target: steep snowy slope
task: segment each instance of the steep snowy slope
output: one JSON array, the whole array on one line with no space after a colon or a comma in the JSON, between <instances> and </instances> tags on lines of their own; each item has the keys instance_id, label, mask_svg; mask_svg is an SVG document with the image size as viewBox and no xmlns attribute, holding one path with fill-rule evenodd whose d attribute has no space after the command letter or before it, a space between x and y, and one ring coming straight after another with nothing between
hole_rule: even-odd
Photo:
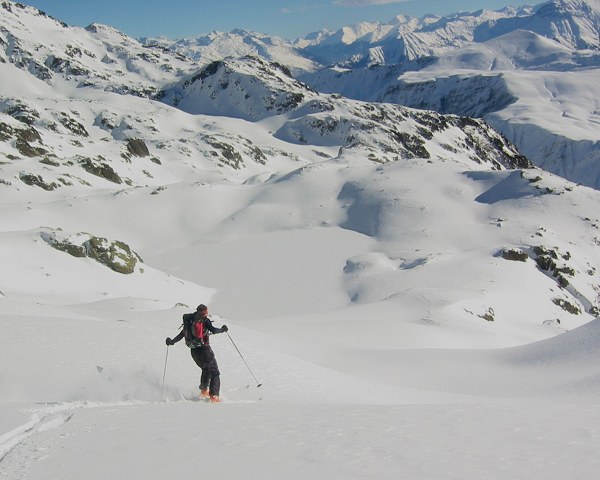
<instances>
[{"instance_id":1,"label":"steep snowy slope","mask_svg":"<svg viewBox=\"0 0 600 480\"><path fill-rule=\"evenodd\" d=\"M516 19L500 18L495 21L482 24L475 31L475 41L483 41L501 36L512 31L523 30L533 32L550 39L568 48L575 50L593 50L598 51L600 47L600 2L596 0L553 0L539 5L531 15L527 15Z\"/></svg>"},{"instance_id":2,"label":"steep snowy slope","mask_svg":"<svg viewBox=\"0 0 600 480\"><path fill-rule=\"evenodd\" d=\"M121 95L91 87L81 88L69 83L53 87L9 64L0 65L5 77L15 79L0 86L0 151L4 156L2 167L4 187L17 188L28 186L49 191L60 189L92 190L94 186L106 188L122 185L161 187L188 178L196 172L213 172L220 177L244 180L257 173L272 172L340 155L344 150L352 150L367 160L379 163L414 157L444 157L447 151L461 152L476 162L490 163L494 168L530 165L519 153L485 123L468 119L406 109L392 105L370 104L317 93L291 77L285 67L251 57L238 60L214 62L181 82L165 88L158 96L164 103L130 95ZM451 142L437 137L446 130L456 132Z\"/></svg>"},{"instance_id":3,"label":"steep snowy slope","mask_svg":"<svg viewBox=\"0 0 600 480\"><path fill-rule=\"evenodd\" d=\"M46 82L53 84L66 80L80 86L90 85L115 92L146 96L156 91L157 86L191 71L198 67L188 58L159 47L145 46L111 27L94 23L85 29L69 26L32 7L4 0L0 5L0 52L5 62L9 62Z\"/></svg>"}]
</instances>

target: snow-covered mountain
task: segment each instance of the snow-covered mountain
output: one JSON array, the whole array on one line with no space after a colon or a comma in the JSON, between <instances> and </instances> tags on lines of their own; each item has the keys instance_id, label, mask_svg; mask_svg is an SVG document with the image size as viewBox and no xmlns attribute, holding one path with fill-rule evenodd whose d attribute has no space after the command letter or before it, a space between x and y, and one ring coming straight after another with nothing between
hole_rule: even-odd
<instances>
[{"instance_id":1,"label":"snow-covered mountain","mask_svg":"<svg viewBox=\"0 0 600 480\"><path fill-rule=\"evenodd\" d=\"M405 272L452 252L465 241L446 241L457 214L447 210L457 196L461 218L473 219L459 229L460 235L478 225L486 232L491 221L497 234L478 235L473 250L487 253L473 263L505 254L546 265L539 257L555 256L553 268L533 267L542 272L537 281L546 282L548 270L561 293L539 291L538 301L556 314L593 315L597 308L593 204L595 193L584 193L569 183L530 169L530 162L482 120L406 108L392 103L370 103L319 92L296 80L285 66L252 56L216 60L203 66L159 48L160 62L181 63L179 68L153 70L157 63L138 58L146 47L105 26L74 30L32 8L4 2L5 63L0 64L3 81L0 85L1 182L8 212L28 202L79 204L94 199L100 212L106 195L116 207L120 198L135 198L134 205L143 205L145 198L158 206L175 186L193 197L195 189L240 189L244 198L209 214L201 234L214 239L243 236L235 225L243 225L252 232L324 227L353 231L372 239L381 246L343 261L350 300L370 303L403 296ZM25 238L42 239L44 244L99 261L117 271L126 264L130 274L138 272L149 255L170 248L157 246L170 237L168 231L158 234L152 224L142 237L131 229L135 207L121 220L116 210L97 225L95 216L82 221L46 213L17 221L18 228L6 219L6 231L24 231ZM566 224L581 222L587 247L578 254L578 266L560 266L555 260L571 258L569 232L554 224L551 244L523 239L542 232L537 213L516 226L510 235L503 234L504 214L481 214L482 205L534 201L555 196L559 205L592 202L586 214L574 213L560 220ZM51 69L54 60L75 47L84 52L85 70L76 54L68 69ZM426 315L435 320L465 294L461 290ZM117 65L106 61L115 51L118 38L121 68L130 68L112 84ZM275 204L292 213L289 219L270 207L256 207L281 195ZM385 288L369 286L376 277L386 278L389 266L391 276ZM175 242L182 248L200 233L192 227L188 239ZM464 311L485 315L486 307L464 307ZM20 288L14 282L0 290L17 294ZM313 191L313 203L302 199L303 190ZM435 231L432 247L425 247L429 231ZM145 230L142 216L135 223L136 232ZM42 43L35 32L42 32L49 38ZM418 198L414 194L411 185L421 185ZM173 301L168 289L164 289L167 304ZM104 245L96 254L89 245ZM573 194L590 199L567 200ZM325 189L320 177L330 178ZM174 220L162 218L166 226Z\"/></svg>"},{"instance_id":2,"label":"snow-covered mountain","mask_svg":"<svg viewBox=\"0 0 600 480\"><path fill-rule=\"evenodd\" d=\"M230 57L240 58L247 56L258 56L267 60L285 65L294 72L310 71L319 68L319 64L308 58L294 43L284 39L241 29L236 29L230 32L212 32L206 35L185 38L177 40L171 40L163 38L146 38L141 41L146 45L156 45L186 56L204 64Z\"/></svg>"},{"instance_id":3,"label":"snow-covered mountain","mask_svg":"<svg viewBox=\"0 0 600 480\"><path fill-rule=\"evenodd\" d=\"M398 95L394 102L367 101L324 92L294 77L301 68L241 50L225 57L208 46L195 60L158 40L138 42L107 26L71 28L31 7L0 1L0 333L0 466L6 479L119 478L157 480L206 470L208 457L215 463L208 473L235 479L251 473L268 478L517 478L593 478L598 469L598 435L600 271L600 192L535 167L516 147L484 121L463 114L478 113L492 121L537 98L492 75L447 76L456 93L440 109L464 108L460 116L398 106L401 90L388 92L384 74L403 65L325 71L341 82L360 74L363 87L380 85L378 95ZM207 302L217 326L228 324L230 334L211 337L222 374L222 405L186 401L197 389L199 373L185 346L165 347L165 338L177 334L182 315ZM568 112L581 133L592 120L580 115L596 97L591 86L586 100L575 101L558 71L543 86L554 93L554 108ZM343 34L344 43L360 36L379 41L392 31L368 24ZM574 84L593 79L594 70L574 71ZM539 89L539 71L530 68L527 89ZM323 32L303 44L336 43ZM534 130L528 142L546 140ZM190 449L201 454L178 461ZM444 83L432 77L433 91ZM396 19L408 29L411 19Z\"/></svg>"},{"instance_id":4,"label":"snow-covered mountain","mask_svg":"<svg viewBox=\"0 0 600 480\"><path fill-rule=\"evenodd\" d=\"M212 170L241 170L241 178L265 170L278 170L282 161L291 165L338 157L346 150L362 151L366 157L381 163L418 155L437 156L440 149L436 134L453 128L458 136L450 143L470 157L504 166L527 165L518 153L484 123L414 111L391 105L368 104L319 93L294 79L286 67L254 57L215 61L201 68L195 63L161 48L144 46L109 27L95 25L86 29L70 28L32 8L6 2L4 62L0 104L1 151L6 157L3 168L5 185L16 188L24 181L47 190L115 184L161 186L163 182L186 178L189 171L199 167ZM466 139L475 130L480 142L475 149ZM250 129L234 119L262 124ZM42 43L39 32L53 39ZM147 56L145 51L156 52L156 58ZM299 151L298 145L312 145ZM230 120L214 119L215 114ZM37 172L40 161L45 168ZM86 53L67 56L74 51Z\"/></svg>"},{"instance_id":5,"label":"snow-covered mountain","mask_svg":"<svg viewBox=\"0 0 600 480\"><path fill-rule=\"evenodd\" d=\"M336 92L349 97L370 101L394 102L413 107L484 118L508 138L537 165L574 181L596 188L600 188L600 153L596 125L598 96L595 88L600 64L599 5L596 0L555 0L535 7L466 13L435 20L430 18L402 22L410 29L371 42L368 36L345 37L332 46L332 39L340 36L319 36L308 48L311 54L319 56L337 65L300 75L301 79L319 91Z\"/></svg>"},{"instance_id":6,"label":"snow-covered mountain","mask_svg":"<svg viewBox=\"0 0 600 480\"><path fill-rule=\"evenodd\" d=\"M494 21L488 21L478 26L475 33L474 40L479 42L497 38L515 31L524 30L552 40L570 49L577 50L600 50L600 2L596 0L553 0L546 3L541 4L529 14L520 16L516 18L499 18Z\"/></svg>"},{"instance_id":7,"label":"snow-covered mountain","mask_svg":"<svg viewBox=\"0 0 600 480\"><path fill-rule=\"evenodd\" d=\"M387 22L365 22L332 31L322 30L294 42L241 30L173 41L145 41L194 58L203 65L227 57L258 56L286 66L293 75L320 92L336 93L359 100L398 103L409 107L433 109L439 112L484 118L508 138L537 165L579 183L600 189L600 171L595 105L598 101L593 85L599 80L594 76L600 63L599 8L597 0L555 0L537 5L519 8L509 7L496 11L464 12L444 17L428 16L419 19L400 15ZM550 87L545 86L548 75L553 79ZM575 113L567 104L577 105Z\"/></svg>"},{"instance_id":8,"label":"snow-covered mountain","mask_svg":"<svg viewBox=\"0 0 600 480\"><path fill-rule=\"evenodd\" d=\"M466 12L444 17L426 16L420 19L400 16L387 23L363 24L343 28L335 32L321 32L311 36L301 44L308 55L314 57L323 65L336 64L348 67L378 64L399 64L425 57L441 58L447 54L476 43L483 43L520 31L529 32L552 41L571 51L582 50L598 51L600 47L599 29L600 9L597 0L554 0L534 7L508 8L497 11L482 10L470 13Z\"/></svg>"},{"instance_id":9,"label":"snow-covered mountain","mask_svg":"<svg viewBox=\"0 0 600 480\"><path fill-rule=\"evenodd\" d=\"M77 86L95 86L105 90L144 96L154 93L158 85L194 71L197 67L190 59L163 48L144 45L111 27L99 24L92 24L85 29L69 26L37 9L21 4L5 1L0 4L0 62L12 64L49 84L55 84L66 80Z\"/></svg>"}]
</instances>

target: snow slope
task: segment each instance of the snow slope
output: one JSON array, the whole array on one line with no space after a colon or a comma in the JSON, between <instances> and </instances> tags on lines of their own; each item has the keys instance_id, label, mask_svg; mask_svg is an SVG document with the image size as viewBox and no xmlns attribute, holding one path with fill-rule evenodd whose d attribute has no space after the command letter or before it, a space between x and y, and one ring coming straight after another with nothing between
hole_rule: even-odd
<instances>
[{"instance_id":1,"label":"snow slope","mask_svg":"<svg viewBox=\"0 0 600 480\"><path fill-rule=\"evenodd\" d=\"M244 184L180 184L155 196L161 201L147 218L143 213L149 197L139 188L117 195L106 191L65 201L34 200L21 208L4 203L2 215L3 270L0 303L4 346L0 354L2 395L0 451L3 476L13 479L126 476L130 478L162 478L205 466L208 455L217 473L235 479L246 475L249 468L263 476L333 478L410 475L420 478L495 478L560 477L569 472L579 478L591 478L598 467L598 330L599 322L585 312L575 316L551 302L557 296L574 303L597 294L597 219L584 216L597 211L598 193L532 169L523 180L519 171L468 170L453 161L436 164L418 160L371 166L348 161L328 161L262 182ZM180 400L196 391L199 374L184 345L166 348L163 339L178 332L181 315L200 301L209 303L216 325L229 324L231 336L263 387L259 388L226 335L215 336L212 341L223 375L223 404L209 405ZM113 238L126 238L146 262L131 277L116 273L95 261L52 251L35 227L43 218L46 225L62 225L66 231L100 231ZM553 245L577 271L566 290L528 258L524 263L494 256L501 247L541 244ZM178 463L182 451L195 447L203 453ZM529 174L541 173L543 180L530 181ZM494 321L483 318L492 308ZM161 384L167 359L165 390Z\"/></svg>"},{"instance_id":2,"label":"snow slope","mask_svg":"<svg viewBox=\"0 0 600 480\"><path fill-rule=\"evenodd\" d=\"M188 476L192 472L229 478L383 478L595 478L599 466L600 324L600 247L599 192L535 168L485 122L320 94L295 81L282 67L262 60L231 59L159 79L127 71L128 83L84 85L58 71L45 80L12 62L0 63L0 265L0 478L14 480L89 478L159 479ZM214 405L187 400L198 392L199 372L183 343L167 348L164 339L179 332L182 315L207 302L216 325L228 324L230 334L211 338L222 374L222 404ZM151 100L122 87L142 78L163 101ZM97 39L98 31L78 34L32 11L67 37ZM263 100L248 103L248 91Z\"/></svg>"},{"instance_id":3,"label":"snow slope","mask_svg":"<svg viewBox=\"0 0 600 480\"><path fill-rule=\"evenodd\" d=\"M448 65L439 70L404 73L400 84L380 91L379 96L382 100L440 111L483 118L518 146L519 150L538 166L578 183L597 188L600 183L598 168L599 147L597 131L598 117L596 85L600 74L598 68L574 72L520 71L514 70L484 73L480 71L454 69ZM352 74L343 81L349 85L353 84ZM449 57L447 61L452 62L453 58ZM350 87L349 94L354 95Z\"/></svg>"}]
</instances>

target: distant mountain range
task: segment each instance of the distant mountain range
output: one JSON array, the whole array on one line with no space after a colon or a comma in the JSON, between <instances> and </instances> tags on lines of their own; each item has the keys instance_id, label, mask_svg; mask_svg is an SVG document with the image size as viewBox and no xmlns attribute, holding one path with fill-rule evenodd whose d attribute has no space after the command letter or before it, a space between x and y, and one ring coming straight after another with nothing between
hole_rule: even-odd
<instances>
[{"instance_id":1,"label":"distant mountain range","mask_svg":"<svg viewBox=\"0 0 600 480\"><path fill-rule=\"evenodd\" d=\"M231 169L243 171L252 164L272 170L271 163L282 158L292 164L336 157L353 150L375 162L384 163L404 158L441 156L435 151L463 152L465 157L498 168L530 165L528 161L508 142L482 121L453 117L386 104L350 100L334 94L323 94L294 78L287 66L255 56L231 57L204 64L158 44L144 45L112 28L95 24L84 29L69 27L33 8L3 1L0 34L3 84L0 88L0 153L4 155L4 183L13 183L15 178L49 189L96 184L98 180L134 185L161 184L154 170L165 163L177 164L182 179L187 177L186 168L225 169L223 176ZM229 118L253 122L252 133L246 128L232 128ZM46 166L42 177L35 171L38 160ZM212 116L211 124L197 115Z\"/></svg>"},{"instance_id":2,"label":"distant mountain range","mask_svg":"<svg viewBox=\"0 0 600 480\"><path fill-rule=\"evenodd\" d=\"M295 41L287 41L257 33L240 30L172 41L144 39L204 63L230 56L256 55L286 65L297 78L319 91L339 94L364 101L388 102L440 112L484 118L509 139L538 166L586 185L600 189L600 146L597 133L599 96L596 88L600 63L600 3L596 0L555 0L535 6L457 14L444 17L426 16L419 19L400 15L386 23L363 23L331 31L324 30Z\"/></svg>"}]
</instances>

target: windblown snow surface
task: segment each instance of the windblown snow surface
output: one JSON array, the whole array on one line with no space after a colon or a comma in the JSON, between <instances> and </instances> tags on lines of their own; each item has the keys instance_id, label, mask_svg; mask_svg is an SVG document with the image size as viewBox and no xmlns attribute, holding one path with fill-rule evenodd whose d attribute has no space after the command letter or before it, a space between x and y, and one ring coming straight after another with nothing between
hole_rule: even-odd
<instances>
[{"instance_id":1,"label":"windblown snow surface","mask_svg":"<svg viewBox=\"0 0 600 480\"><path fill-rule=\"evenodd\" d=\"M2 143L0 188L0 480L151 480L194 477L282 479L595 479L600 468L600 324L595 314L600 303L600 193L538 169L506 170L471 155L477 140L456 148L456 128L430 135L431 156L377 164L353 149L341 149L345 135L333 133L314 144L290 141L279 129L296 119L285 113L253 122L240 117L192 115L165 104L60 82L49 86L7 63L0 63L0 94L38 108L41 123L51 124L50 112L70 111L89 126L89 137L73 137L55 124L57 132L44 134L44 144L58 156L24 158L16 155L12 136ZM217 327L227 323L230 335L215 335L211 340L222 374L222 404L189 401L197 393L200 373L182 342L167 348L164 338L178 334L182 315L201 303L207 303ZM264 163L248 161L238 169L184 148L206 132L249 139L270 153ZM140 256L131 274L118 273L88 256L72 256L50 244L93 236L125 242ZM154 154L161 139L160 164L138 157L123 159L100 121L104 110L134 123ZM111 163L132 182L116 184L85 172L71 159L87 148ZM65 183L51 192L22 181L22 172L54 179L61 175ZM24 131L18 120L3 114L6 131ZM545 250L555 266L545 271L535 262ZM318 135L297 121L298 138ZM128 125L124 120L110 131L116 138Z\"/></svg>"},{"instance_id":2,"label":"windblown snow surface","mask_svg":"<svg viewBox=\"0 0 600 480\"><path fill-rule=\"evenodd\" d=\"M8 479L159 479L212 474L224 478L422 478L427 479L594 478L599 465L600 323L587 314L571 315L548 300L561 290L529 261L511 262L494 256L489 246L503 238L508 244L543 223L546 234L568 246L574 257L596 249L583 246L594 227L577 217L598 207L598 192L573 185L562 195L542 195L515 172L467 172L457 163L433 164L415 160L382 166L355 164L351 161L326 161L264 182L181 183L152 198L143 188L49 201L44 195L23 205L8 197L2 203L0 314L3 347L0 351L0 477ZM198 392L199 372L182 342L167 349L164 339L177 333L182 316L201 302L209 304L216 325L226 324L251 373L226 335L214 335L212 343L222 370L223 402L217 406L183 399ZM131 242L145 262L133 275L117 274L91 259L76 258L50 248L41 238L42 224L62 225L67 231L102 231ZM494 307L495 322L482 319L487 307ZM544 173L554 187L571 185Z\"/></svg>"}]
</instances>

